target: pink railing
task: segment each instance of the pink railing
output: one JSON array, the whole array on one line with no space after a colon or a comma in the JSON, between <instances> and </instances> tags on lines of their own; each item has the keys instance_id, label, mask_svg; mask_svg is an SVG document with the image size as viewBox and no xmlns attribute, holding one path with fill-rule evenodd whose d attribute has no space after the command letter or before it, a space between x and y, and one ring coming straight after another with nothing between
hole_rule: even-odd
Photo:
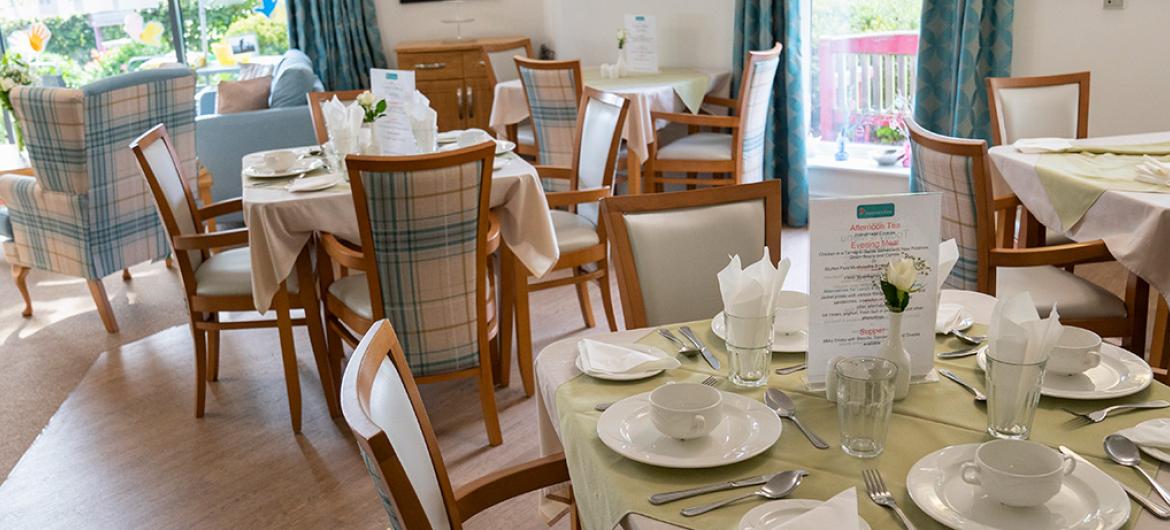
<instances>
[{"instance_id":1,"label":"pink railing","mask_svg":"<svg viewBox=\"0 0 1170 530\"><path fill-rule=\"evenodd\" d=\"M821 39L818 45L820 104L820 129L822 138L828 140L835 139L839 130L857 117L876 114L893 114L897 100L908 101L908 97L913 91L919 36L916 30L895 32L827 37Z\"/></svg>"}]
</instances>

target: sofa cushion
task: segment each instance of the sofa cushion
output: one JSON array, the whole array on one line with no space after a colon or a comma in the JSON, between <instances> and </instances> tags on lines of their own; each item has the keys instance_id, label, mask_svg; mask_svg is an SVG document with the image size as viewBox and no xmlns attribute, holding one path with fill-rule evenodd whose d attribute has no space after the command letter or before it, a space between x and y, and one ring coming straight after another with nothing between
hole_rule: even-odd
<instances>
[{"instance_id":1,"label":"sofa cushion","mask_svg":"<svg viewBox=\"0 0 1170 530\"><path fill-rule=\"evenodd\" d=\"M261 77L253 79L238 81L221 81L217 86L216 114L228 114L267 109L271 82L271 77Z\"/></svg>"},{"instance_id":2,"label":"sofa cushion","mask_svg":"<svg viewBox=\"0 0 1170 530\"><path fill-rule=\"evenodd\" d=\"M307 105L306 93L325 90L313 70L311 59L301 51L293 49L286 52L274 71L268 103L269 108L289 107Z\"/></svg>"},{"instance_id":3,"label":"sofa cushion","mask_svg":"<svg viewBox=\"0 0 1170 530\"><path fill-rule=\"evenodd\" d=\"M0 207L0 238L13 239L13 229L8 209L5 207Z\"/></svg>"}]
</instances>

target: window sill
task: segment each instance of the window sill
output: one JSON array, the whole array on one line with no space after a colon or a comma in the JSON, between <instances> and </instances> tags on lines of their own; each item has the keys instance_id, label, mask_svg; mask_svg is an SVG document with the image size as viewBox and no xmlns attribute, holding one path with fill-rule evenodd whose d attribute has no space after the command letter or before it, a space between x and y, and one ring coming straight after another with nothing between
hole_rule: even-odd
<instances>
[{"instance_id":1,"label":"window sill","mask_svg":"<svg viewBox=\"0 0 1170 530\"><path fill-rule=\"evenodd\" d=\"M891 176L902 178L908 177L911 169L903 166L901 162L888 166L881 166L874 160L853 155L848 159L841 162L830 157L820 156L810 157L807 161L807 167L811 169L815 168L839 172L873 174Z\"/></svg>"},{"instance_id":2,"label":"window sill","mask_svg":"<svg viewBox=\"0 0 1170 530\"><path fill-rule=\"evenodd\" d=\"M880 166L866 155L852 154L848 160L838 162L829 155L811 156L807 161L809 191L811 197L840 197L905 193L909 192L909 182L910 168L904 167L899 163L892 166Z\"/></svg>"}]
</instances>

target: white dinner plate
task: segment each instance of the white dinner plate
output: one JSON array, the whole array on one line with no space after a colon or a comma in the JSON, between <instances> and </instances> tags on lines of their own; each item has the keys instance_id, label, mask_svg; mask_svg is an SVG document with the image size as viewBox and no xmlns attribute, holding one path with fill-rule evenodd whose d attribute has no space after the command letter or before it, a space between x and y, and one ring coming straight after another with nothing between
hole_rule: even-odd
<instances>
[{"instance_id":1,"label":"white dinner plate","mask_svg":"<svg viewBox=\"0 0 1170 530\"><path fill-rule=\"evenodd\" d=\"M774 352L782 352L791 353L806 352L808 349L808 335L806 330L801 330L794 333L786 334L774 331L772 350ZM726 340L726 326L724 313L720 311L711 321L711 328L714 334L722 340Z\"/></svg>"},{"instance_id":2,"label":"white dinner plate","mask_svg":"<svg viewBox=\"0 0 1170 530\"><path fill-rule=\"evenodd\" d=\"M649 391L614 403L600 417L597 424L597 433L603 443L622 456L641 463L670 468L710 468L739 462L758 455L773 446L781 435L782 423L776 413L759 402L737 394L723 392L724 418L708 436L684 441L670 438L657 431L650 418Z\"/></svg>"},{"instance_id":3,"label":"white dinner plate","mask_svg":"<svg viewBox=\"0 0 1170 530\"><path fill-rule=\"evenodd\" d=\"M949 527L970 530L1013 529L1044 530L1113 530L1125 524L1130 514L1130 501L1116 481L1092 466L1079 463L1065 479L1058 494L1042 505L1028 508L1012 508L991 499L976 486L964 482L960 476L962 463L972 460L978 444L964 444L944 448L927 455L912 466L907 477L906 486L914 503L935 520Z\"/></svg>"},{"instance_id":4,"label":"white dinner plate","mask_svg":"<svg viewBox=\"0 0 1170 530\"><path fill-rule=\"evenodd\" d=\"M276 170L265 167L262 162L258 164L246 166L244 170L245 175L252 178L282 178L306 173L324 167L324 161L318 158L306 158L297 161L294 165L284 170Z\"/></svg>"},{"instance_id":5,"label":"white dinner plate","mask_svg":"<svg viewBox=\"0 0 1170 530\"><path fill-rule=\"evenodd\" d=\"M344 182L343 175L335 173L327 173L319 175L308 176L298 179L296 179L288 184L287 190L294 193L301 192L311 192L325 190Z\"/></svg>"},{"instance_id":6,"label":"white dinner plate","mask_svg":"<svg viewBox=\"0 0 1170 530\"><path fill-rule=\"evenodd\" d=\"M740 521L738 530L769 530L780 527L792 519L805 513L823 504L824 501L805 499L787 499L783 500L770 501L747 512ZM859 530L870 530L870 526L864 519L859 517Z\"/></svg>"},{"instance_id":7,"label":"white dinner plate","mask_svg":"<svg viewBox=\"0 0 1170 530\"><path fill-rule=\"evenodd\" d=\"M582 363L580 350L583 348L584 340L578 343L578 355L575 359L575 365L578 370L587 375L599 379L613 381L629 381L643 379L655 376L663 372L663 369L659 369L637 372L618 374L586 370ZM638 350L646 353L660 357L666 357L670 355L657 348L636 344L627 344L623 346Z\"/></svg>"},{"instance_id":8,"label":"white dinner plate","mask_svg":"<svg viewBox=\"0 0 1170 530\"><path fill-rule=\"evenodd\" d=\"M1041 390L1042 395L1059 398L1089 400L1108 399L1128 396L1146 389L1153 380L1152 370L1144 360L1132 353L1117 346L1107 343L1103 343L1100 351L1102 360L1098 366L1080 374L1070 375L1062 375L1049 372L1045 372ZM986 350L978 354L977 363L979 369L986 371Z\"/></svg>"},{"instance_id":9,"label":"white dinner plate","mask_svg":"<svg viewBox=\"0 0 1170 530\"><path fill-rule=\"evenodd\" d=\"M448 144L457 142L459 136L464 130L452 130L443 132L437 134L436 138L437 144Z\"/></svg>"},{"instance_id":10,"label":"white dinner plate","mask_svg":"<svg viewBox=\"0 0 1170 530\"><path fill-rule=\"evenodd\" d=\"M1160 448L1143 446L1139 446L1139 448L1150 457L1163 463L1170 464L1170 450ZM1170 424L1170 419L1166 418L1156 418L1158 419L1148 420L1138 425L1150 424L1155 425L1161 425Z\"/></svg>"}]
</instances>

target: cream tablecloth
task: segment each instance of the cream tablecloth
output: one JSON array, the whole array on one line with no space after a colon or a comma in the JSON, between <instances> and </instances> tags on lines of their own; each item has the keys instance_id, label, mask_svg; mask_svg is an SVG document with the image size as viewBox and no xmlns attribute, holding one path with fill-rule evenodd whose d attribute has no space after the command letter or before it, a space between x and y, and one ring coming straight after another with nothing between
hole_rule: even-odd
<instances>
[{"instance_id":1,"label":"cream tablecloth","mask_svg":"<svg viewBox=\"0 0 1170 530\"><path fill-rule=\"evenodd\" d=\"M942 447L921 447L922 442L957 439L965 443L982 441L981 426L965 425L979 411L958 410L962 407L975 407L967 393L946 380L921 389L937 399L914 402L914 395L897 406L888 441L887 454L870 462L848 458L836 447L824 452L814 450L788 422L773 454L757 457L728 470L722 467L700 472L680 471L667 473L676 479L662 489L677 489L766 472L758 467L772 460L788 458L788 468L798 465L811 470L810 482L793 496L802 499L815 489L823 490L823 499L851 485L858 487L861 513L874 529L900 528L891 514L873 505L865 496L859 473L863 467L879 467L900 503L920 528L941 528L910 501L904 487L907 466L890 464L914 461L920 455ZM580 375L574 366L576 338L549 345L535 361L538 383L538 417L542 455L562 451L560 432L566 415L576 415L578 423L587 415L595 424L597 413L575 406L573 410L558 411L558 401L567 406L566 395L557 400L558 388ZM1038 432L1035 438L1045 443L1065 443L1095 461L1103 470L1136 486L1132 472L1102 462L1101 436L1148 418L1153 412L1075 430L1062 426L1061 417L1052 412L1043 422L1047 432ZM831 443L837 444L834 405L796 389L792 385L798 376L772 377L772 383L790 389L802 412L801 417ZM577 451L599 451L596 455L568 455L571 474L579 461L592 461L590 476L609 476L611 481L622 481L622 466L642 466L625 461L598 442L583 443L575 442ZM658 491L647 491L633 499L628 495L619 500L633 510L613 528L666 530L681 528L635 512L652 508L643 498ZM971 292L943 291L943 302L964 304L979 322L988 322L995 302L991 297ZM577 494L584 525L593 530L606 527L590 508L613 500L598 492L596 483ZM948 360L948 367L982 386L981 377L975 376L971 357L960 362ZM651 330L633 330L605 336L603 340L615 342L634 342L648 335ZM1133 528L1162 528L1166 524L1142 512ZM721 498L718 494L665 505L672 510ZM694 528L709 528L710 515L685 520ZM630 395L646 390L636 383L603 385L599 386L614 390L619 385L628 386ZM804 357L798 354L777 354L778 364L786 364ZM1050 409L1066 402L1045 398L1040 407ZM949 420L923 421L949 410ZM1170 475L1161 467L1159 481L1170 484ZM724 509L746 511L759 502ZM548 501L542 507L547 515L556 509ZM650 466L634 470L658 473ZM614 511L612 505L597 511ZM911 435L898 427L910 427ZM654 386L653 379L641 386ZM1070 406L1084 407L1084 402Z\"/></svg>"},{"instance_id":2,"label":"cream tablecloth","mask_svg":"<svg viewBox=\"0 0 1170 530\"><path fill-rule=\"evenodd\" d=\"M262 312L268 309L281 281L288 277L301 250L314 232L329 232L349 241L360 240L349 184L342 184L323 191L303 193L290 193L281 186L272 186L273 180L243 177L243 210L250 237L253 295L256 308ZM534 276L543 276L560 257L545 195L532 165L517 157L502 168L493 172L490 204L501 223L501 232L505 243ZM244 156L243 167L250 167L262 152Z\"/></svg>"}]
</instances>

